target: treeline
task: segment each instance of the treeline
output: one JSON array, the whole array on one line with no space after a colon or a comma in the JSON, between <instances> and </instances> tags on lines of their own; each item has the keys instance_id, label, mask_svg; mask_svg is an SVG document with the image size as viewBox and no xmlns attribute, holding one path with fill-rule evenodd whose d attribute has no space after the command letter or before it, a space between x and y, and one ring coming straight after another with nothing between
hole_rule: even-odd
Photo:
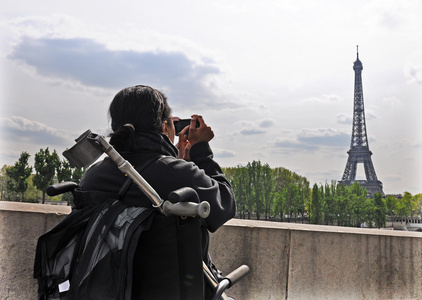
<instances>
[{"instance_id":1,"label":"treeline","mask_svg":"<svg viewBox=\"0 0 422 300\"><path fill-rule=\"evenodd\" d=\"M298 214L303 215L305 213L307 200L310 196L311 192L308 181L306 178L299 175L282 167L271 169L268 164L263 164L259 161L254 161L246 165L233 168L224 168L223 171L230 182L234 190L236 199L237 210L241 217L251 219L251 213L257 214L255 218L268 220L270 216L279 215L282 221L285 214L293 214L296 218Z\"/></svg>"},{"instance_id":2,"label":"treeline","mask_svg":"<svg viewBox=\"0 0 422 300\"><path fill-rule=\"evenodd\" d=\"M315 183L312 190L312 196L309 203L310 219L310 223L318 224L361 227L362 224L367 224L368 228L374 226L378 228L385 227L386 223L387 209L381 193L377 193L372 197L367 197L367 191L361 185L356 182L350 186L345 186L332 181L331 184L326 183L325 186L317 186Z\"/></svg>"},{"instance_id":3,"label":"treeline","mask_svg":"<svg viewBox=\"0 0 422 300\"><path fill-rule=\"evenodd\" d=\"M414 196L407 192L401 197L388 196L384 199L380 192L368 198L367 191L358 182L350 186L341 185L334 181L319 186L315 183L312 188L306 178L284 168L270 168L268 164L263 164L259 161L254 161L244 166L240 166L233 168L224 168L223 170L234 189L238 214L240 218L251 218L252 214L256 215L256 219L270 219L278 217L280 221L301 219L301 223L306 217L311 224L317 224L347 226L360 226L365 223L368 227L385 227L387 214L408 218L421 214L422 204L422 193Z\"/></svg>"},{"instance_id":4,"label":"treeline","mask_svg":"<svg viewBox=\"0 0 422 300\"><path fill-rule=\"evenodd\" d=\"M30 155L26 152L22 152L17 162L12 166L4 165L0 172L1 196L2 200L10 201L35 202L39 201L38 191L42 192L42 203L45 203L46 197L46 188L55 182L70 181L79 182L84 172L83 169L73 168L65 159L61 161L55 149L51 154L48 148L39 150L35 155L33 168L28 162ZM68 195L63 195L62 200L67 200L69 203ZM31 173L35 170L35 174Z\"/></svg>"},{"instance_id":5,"label":"treeline","mask_svg":"<svg viewBox=\"0 0 422 300\"><path fill-rule=\"evenodd\" d=\"M406 220L422 214L422 194L413 195L406 191L402 197L388 196L384 198L380 193L368 198L366 189L357 183L350 186L339 185L334 181L321 185L314 184L312 188L306 178L282 167L272 168L268 165L255 160L244 166L222 169L233 187L236 199L237 212L240 218L252 218L268 220L277 218L281 221L299 220L303 223L306 218L312 224L318 224L348 226L360 226L365 223L369 227L385 227L387 214L400 217ZM26 152L22 152L17 162L12 166L3 166L0 173L1 200L29 202L39 202L40 198L39 193L42 193L42 204L46 201L46 188L55 182L72 181L79 183L85 170L74 168L65 160L61 160L55 150L51 153L47 147L35 154L33 168L28 162L30 155ZM57 200L65 200L69 203L71 195L64 195Z\"/></svg>"}]
</instances>

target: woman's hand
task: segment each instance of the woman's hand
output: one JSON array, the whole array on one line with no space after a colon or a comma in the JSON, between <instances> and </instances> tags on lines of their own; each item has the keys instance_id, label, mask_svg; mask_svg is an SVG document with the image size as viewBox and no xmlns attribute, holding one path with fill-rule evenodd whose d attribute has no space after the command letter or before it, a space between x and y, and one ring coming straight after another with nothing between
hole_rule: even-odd
<instances>
[{"instance_id":1,"label":"woman's hand","mask_svg":"<svg viewBox=\"0 0 422 300\"><path fill-rule=\"evenodd\" d=\"M191 124L190 122L188 139L192 146L196 144L197 143L204 141L208 142L211 141L214 136L214 134L211 128L212 127L207 126L202 117L198 115L194 114L196 115L192 115ZM197 119L200 125L197 129L196 125Z\"/></svg>"},{"instance_id":2,"label":"woman's hand","mask_svg":"<svg viewBox=\"0 0 422 300\"><path fill-rule=\"evenodd\" d=\"M183 159L187 161L190 161L190 156L189 152L191 147L191 145L188 139L188 135L186 135L187 129L188 131L189 126L186 126L179 134L179 140L176 146L178 150L178 158Z\"/></svg>"},{"instance_id":3,"label":"woman's hand","mask_svg":"<svg viewBox=\"0 0 422 300\"><path fill-rule=\"evenodd\" d=\"M202 116L196 114L191 116L191 121L190 125L186 127L180 132L179 137L179 141L177 145L179 152L178 158L184 159L188 161L190 160L190 154L189 154L191 147L197 143L205 141L208 142L215 136L211 128L212 127L207 126L202 117ZM197 129L196 125L197 119L199 123L199 127ZM189 135L186 134L187 130L189 130Z\"/></svg>"}]
</instances>

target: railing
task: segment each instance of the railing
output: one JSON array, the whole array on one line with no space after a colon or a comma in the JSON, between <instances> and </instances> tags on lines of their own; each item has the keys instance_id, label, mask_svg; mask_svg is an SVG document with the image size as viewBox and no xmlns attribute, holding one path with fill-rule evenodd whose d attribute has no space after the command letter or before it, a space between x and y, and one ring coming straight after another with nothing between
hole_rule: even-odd
<instances>
[{"instance_id":1,"label":"railing","mask_svg":"<svg viewBox=\"0 0 422 300\"><path fill-rule=\"evenodd\" d=\"M422 233L400 231L353 228L232 219L215 233L211 234L210 253L215 264L224 274L243 264L247 264L251 269L251 273L227 292L238 300L270 299L422 299ZM36 299L36 282L32 277L35 247L38 236L52 227L71 211L68 207L48 205L5 202L0 202L0 300Z\"/></svg>"}]
</instances>

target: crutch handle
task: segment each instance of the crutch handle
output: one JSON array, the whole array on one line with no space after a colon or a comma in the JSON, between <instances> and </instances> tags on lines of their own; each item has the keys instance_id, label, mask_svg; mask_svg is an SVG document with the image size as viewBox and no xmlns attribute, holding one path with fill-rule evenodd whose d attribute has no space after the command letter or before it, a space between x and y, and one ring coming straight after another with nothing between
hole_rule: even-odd
<instances>
[{"instance_id":1,"label":"crutch handle","mask_svg":"<svg viewBox=\"0 0 422 300\"><path fill-rule=\"evenodd\" d=\"M172 203L169 201L164 201L162 208L164 215L168 216L169 215L174 215L188 217L193 217L198 216L202 218L207 218L210 212L210 206L207 201L199 202L201 203L185 202Z\"/></svg>"}]
</instances>

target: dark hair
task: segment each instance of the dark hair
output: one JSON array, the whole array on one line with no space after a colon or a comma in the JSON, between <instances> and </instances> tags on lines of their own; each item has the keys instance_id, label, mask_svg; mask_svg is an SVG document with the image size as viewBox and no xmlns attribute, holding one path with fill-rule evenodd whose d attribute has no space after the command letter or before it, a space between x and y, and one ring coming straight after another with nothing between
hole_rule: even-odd
<instances>
[{"instance_id":1,"label":"dark hair","mask_svg":"<svg viewBox=\"0 0 422 300\"><path fill-rule=\"evenodd\" d=\"M140 85L128 87L117 93L110 105L108 113L111 121L111 126L112 132L110 142L117 150L130 150L131 146L131 137L134 132L149 131L162 132L162 125L164 121L171 122L171 110L167 102L166 96L161 92L148 86ZM123 126L126 124L132 124L135 130L129 126Z\"/></svg>"}]
</instances>

